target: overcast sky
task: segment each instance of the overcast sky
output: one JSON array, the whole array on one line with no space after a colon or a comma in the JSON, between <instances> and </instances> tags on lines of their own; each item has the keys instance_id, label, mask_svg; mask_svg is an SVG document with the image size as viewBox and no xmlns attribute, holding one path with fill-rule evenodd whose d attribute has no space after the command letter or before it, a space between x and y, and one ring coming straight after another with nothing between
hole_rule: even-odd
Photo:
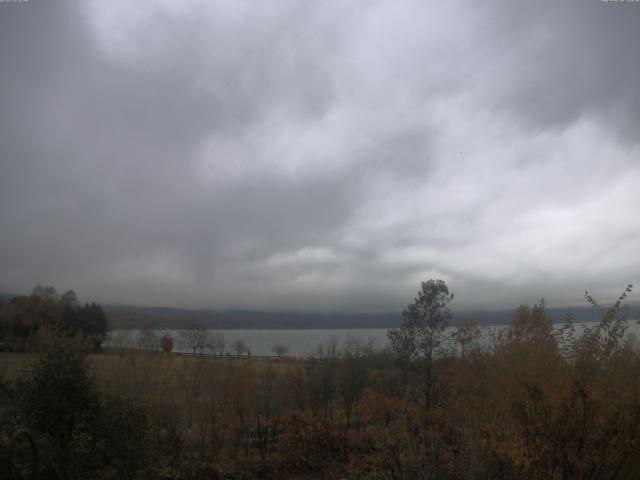
<instances>
[{"instance_id":1,"label":"overcast sky","mask_svg":"<svg viewBox=\"0 0 640 480\"><path fill-rule=\"evenodd\" d=\"M544 297L552 305L583 304L584 289L607 301L640 278L640 3L607 3L599 1L299 1L31 1L0 3L0 291L26 293L38 282L76 290L81 298L108 303L189 307L340 311L395 311L410 303L423 279L444 278L455 293L455 308L510 307Z\"/></svg>"}]
</instances>

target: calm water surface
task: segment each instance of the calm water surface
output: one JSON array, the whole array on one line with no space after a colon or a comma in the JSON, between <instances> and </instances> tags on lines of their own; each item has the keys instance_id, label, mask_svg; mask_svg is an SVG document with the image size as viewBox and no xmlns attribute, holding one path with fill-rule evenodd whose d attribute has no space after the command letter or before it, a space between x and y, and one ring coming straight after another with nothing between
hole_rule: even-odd
<instances>
[{"instance_id":1,"label":"calm water surface","mask_svg":"<svg viewBox=\"0 0 640 480\"><path fill-rule=\"evenodd\" d=\"M252 355L273 355L273 346L278 344L287 346L289 355L302 356L312 355L317 352L319 347L335 342L339 348L352 338L364 343L371 342L374 348L379 349L388 346L387 329L381 328L370 328L368 329L254 329L232 330L218 330L226 339L227 351L231 351L231 345L238 340L243 340L249 348ZM140 331L136 330L115 330L110 333L108 344L133 347L137 346L137 342ZM158 338L164 335L168 335L174 338L174 352L190 352L190 348L186 344L181 337L180 330L156 330ZM487 344L493 332L501 330L505 326L494 326L490 327L482 327L483 334L482 343ZM640 338L640 325L634 320L629 322L629 328L628 333ZM580 332L585 323L576 324L576 332ZM449 332L453 332L453 328L448 328ZM585 325L595 325L589 322ZM557 323L556 328L562 327Z\"/></svg>"}]
</instances>

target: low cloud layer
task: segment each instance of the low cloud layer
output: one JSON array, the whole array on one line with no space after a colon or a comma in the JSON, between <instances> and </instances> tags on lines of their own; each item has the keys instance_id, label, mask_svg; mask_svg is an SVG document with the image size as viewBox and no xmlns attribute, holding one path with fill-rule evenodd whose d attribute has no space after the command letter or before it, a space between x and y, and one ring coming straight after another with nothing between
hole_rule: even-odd
<instances>
[{"instance_id":1,"label":"low cloud layer","mask_svg":"<svg viewBox=\"0 0 640 480\"><path fill-rule=\"evenodd\" d=\"M640 263L640 90L640 4L592 1L546 2L302 2L126 1L48 2L0 3L0 291L27 292L37 281L77 290L81 297L107 302L190 307L366 311L396 310L410 302L422 279L444 278L456 293L456 308L508 307L545 296L554 305L579 304L585 288L606 300L637 280Z\"/></svg>"}]
</instances>

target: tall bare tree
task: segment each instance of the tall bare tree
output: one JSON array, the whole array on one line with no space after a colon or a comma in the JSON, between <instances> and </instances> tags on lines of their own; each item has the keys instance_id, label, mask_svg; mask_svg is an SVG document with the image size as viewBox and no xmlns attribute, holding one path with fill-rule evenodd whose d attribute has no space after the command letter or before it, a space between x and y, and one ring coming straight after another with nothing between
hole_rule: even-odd
<instances>
[{"instance_id":1,"label":"tall bare tree","mask_svg":"<svg viewBox=\"0 0 640 480\"><path fill-rule=\"evenodd\" d=\"M194 323L188 323L180 333L181 340L187 345L194 355L198 353L202 354L203 350L208 346L208 332L200 326Z\"/></svg>"},{"instance_id":2,"label":"tall bare tree","mask_svg":"<svg viewBox=\"0 0 640 480\"><path fill-rule=\"evenodd\" d=\"M207 339L207 348L216 355L223 356L225 351L227 343L224 333L215 331L217 332L209 332Z\"/></svg>"}]
</instances>

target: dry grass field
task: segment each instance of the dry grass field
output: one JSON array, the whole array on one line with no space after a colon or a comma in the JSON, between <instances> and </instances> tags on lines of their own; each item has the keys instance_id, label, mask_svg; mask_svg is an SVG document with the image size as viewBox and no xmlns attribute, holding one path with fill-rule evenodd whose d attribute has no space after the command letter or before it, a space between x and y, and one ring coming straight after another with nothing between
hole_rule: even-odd
<instances>
[{"instance_id":1,"label":"dry grass field","mask_svg":"<svg viewBox=\"0 0 640 480\"><path fill-rule=\"evenodd\" d=\"M88 355L89 364L98 387L102 392L143 402L157 412L171 412L171 416L180 424L191 425L196 417L200 417L200 410L205 407L206 399L218 397L234 385L234 379L239 373L242 377L251 371L251 377L265 377L272 381L290 371L291 368L301 364L300 360L281 358L248 358L196 356L177 354L153 353L137 350L129 349ZM36 353L12 353L2 352L0 356L0 381L10 382L22 376L27 375L38 357Z\"/></svg>"}]
</instances>

